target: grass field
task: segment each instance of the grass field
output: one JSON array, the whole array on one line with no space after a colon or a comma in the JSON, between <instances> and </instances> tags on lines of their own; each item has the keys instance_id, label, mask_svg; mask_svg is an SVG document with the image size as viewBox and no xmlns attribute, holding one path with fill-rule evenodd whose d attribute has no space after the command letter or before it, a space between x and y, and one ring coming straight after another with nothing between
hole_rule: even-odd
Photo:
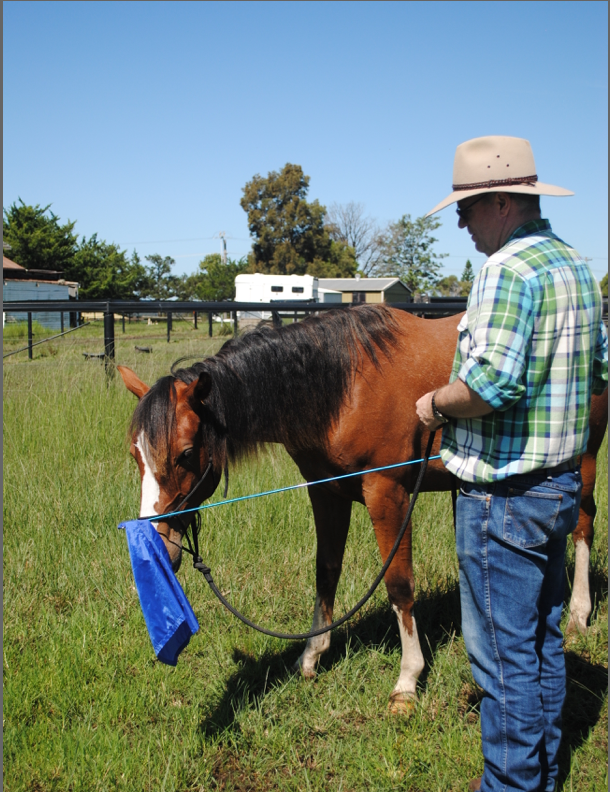
<instances>
[{"instance_id":1,"label":"grass field","mask_svg":"<svg viewBox=\"0 0 610 792\"><path fill-rule=\"evenodd\" d=\"M274 640L248 630L221 608L200 576L185 562L178 576L202 624L174 670L156 662L135 592L125 537L116 524L138 515L139 477L127 449L126 430L135 402L118 378L107 382L101 363L84 361L82 351L103 352L100 323L35 349L32 362L24 352L4 360L4 445L3 664L4 788L5 792L61 790L240 790L410 790L414 792L460 790L482 770L477 691L472 680L459 627L459 597L449 494L422 495L415 511L416 612L426 661L417 709L409 719L388 715L386 702L398 675L400 656L398 629L382 588L350 623L337 631L315 682L306 682L289 670L304 646ZM314 597L314 526L306 494L300 491L207 511L203 519L202 553L223 593L251 618L268 626L296 631L309 629ZM592 560L592 586L595 602L589 633L566 640L568 686L560 789L580 792L607 789L607 443L599 456L597 532ZM207 322L197 330L178 322L168 345L164 326L116 328L117 361L133 367L146 382L168 372L171 361L185 355L205 356L218 348L222 339L207 340ZM355 505L336 614L346 611L364 592L381 564L366 511ZM231 496L298 483L300 474L282 448L272 446L257 459L231 472ZM154 349L150 356L134 351L141 338ZM3 345L5 354L23 342L16 337ZM569 554L568 578L574 566Z\"/></svg>"}]
</instances>

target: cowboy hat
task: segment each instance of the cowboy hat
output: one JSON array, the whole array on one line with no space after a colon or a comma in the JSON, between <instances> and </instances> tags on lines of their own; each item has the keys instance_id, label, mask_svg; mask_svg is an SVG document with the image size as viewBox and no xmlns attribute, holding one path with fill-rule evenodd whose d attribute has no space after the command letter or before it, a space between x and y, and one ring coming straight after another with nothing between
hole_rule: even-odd
<instances>
[{"instance_id":1,"label":"cowboy hat","mask_svg":"<svg viewBox=\"0 0 610 792\"><path fill-rule=\"evenodd\" d=\"M566 189L538 181L533 154L529 141L524 139L504 136L487 136L468 140L457 147L454 161L453 178L453 192L425 215L432 215L454 202L489 191L494 192L509 192L536 195L569 196L575 193Z\"/></svg>"}]
</instances>

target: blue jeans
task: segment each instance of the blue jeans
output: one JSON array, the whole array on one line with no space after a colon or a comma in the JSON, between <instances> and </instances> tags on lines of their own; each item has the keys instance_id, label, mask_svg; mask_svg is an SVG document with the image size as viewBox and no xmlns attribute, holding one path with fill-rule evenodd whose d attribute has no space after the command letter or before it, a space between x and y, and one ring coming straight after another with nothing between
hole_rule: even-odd
<instances>
[{"instance_id":1,"label":"blue jeans","mask_svg":"<svg viewBox=\"0 0 610 792\"><path fill-rule=\"evenodd\" d=\"M475 681L484 691L481 707L482 746L485 764L480 792L510 792L517 790L548 792L553 791L558 772L557 756L561 737L561 712L565 696L565 667L560 622L563 604L566 538L576 527L582 484L579 470L548 476L543 470L488 484L462 483L457 505L457 550L459 562L463 634Z\"/></svg>"}]
</instances>

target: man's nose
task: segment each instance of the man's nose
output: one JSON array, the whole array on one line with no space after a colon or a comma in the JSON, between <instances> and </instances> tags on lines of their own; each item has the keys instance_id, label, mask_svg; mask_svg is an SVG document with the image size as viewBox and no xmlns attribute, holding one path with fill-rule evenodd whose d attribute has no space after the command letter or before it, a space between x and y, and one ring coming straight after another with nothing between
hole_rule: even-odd
<instances>
[{"instance_id":1,"label":"man's nose","mask_svg":"<svg viewBox=\"0 0 610 792\"><path fill-rule=\"evenodd\" d=\"M466 227L467 225L467 223L463 218L459 217L458 218L458 228L462 229Z\"/></svg>"}]
</instances>

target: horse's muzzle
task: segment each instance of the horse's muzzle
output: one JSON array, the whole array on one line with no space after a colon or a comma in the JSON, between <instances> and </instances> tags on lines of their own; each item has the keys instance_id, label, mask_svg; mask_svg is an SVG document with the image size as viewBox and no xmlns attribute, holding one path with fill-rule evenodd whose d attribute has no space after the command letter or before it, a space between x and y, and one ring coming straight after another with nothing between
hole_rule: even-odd
<instances>
[{"instance_id":1,"label":"horse's muzzle","mask_svg":"<svg viewBox=\"0 0 610 792\"><path fill-rule=\"evenodd\" d=\"M182 532L178 529L182 527L178 521L175 525L173 520L170 522L160 522L156 524L156 529L163 541L168 552L174 573L176 573L180 570L182 555Z\"/></svg>"}]
</instances>

